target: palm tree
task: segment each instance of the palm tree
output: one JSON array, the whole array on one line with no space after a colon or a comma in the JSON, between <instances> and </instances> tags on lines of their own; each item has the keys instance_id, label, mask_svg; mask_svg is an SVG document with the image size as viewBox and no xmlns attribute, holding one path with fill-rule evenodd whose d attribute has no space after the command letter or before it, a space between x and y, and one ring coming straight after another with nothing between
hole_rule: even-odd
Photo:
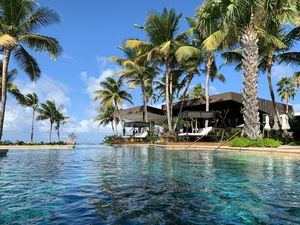
<instances>
[{"instance_id":1,"label":"palm tree","mask_svg":"<svg viewBox=\"0 0 300 225\"><path fill-rule=\"evenodd\" d=\"M293 76L293 80L296 87L299 88L300 86L300 72L295 72Z\"/></svg>"},{"instance_id":2,"label":"palm tree","mask_svg":"<svg viewBox=\"0 0 300 225\"><path fill-rule=\"evenodd\" d=\"M67 119L69 119L69 117L63 114L60 110L61 109L58 109L55 114L55 119L54 119L56 124L55 128L57 131L58 142L60 142L60 128L62 124L65 124Z\"/></svg>"},{"instance_id":3,"label":"palm tree","mask_svg":"<svg viewBox=\"0 0 300 225\"><path fill-rule=\"evenodd\" d=\"M161 13L153 12L148 15L144 26L135 25L139 28L146 32L149 42L133 39L135 40L126 40L126 47L133 48L144 48L148 50L147 54L144 56L151 62L157 63L164 65L165 71L164 70L165 95L167 112L168 128L170 133L174 130L172 126L172 116L173 88L175 73L181 72L178 69L178 63L176 59L176 52L178 48L185 45L186 35L182 34L177 35L177 31L179 27L179 23L182 16L181 14L177 14L174 9L169 10L165 9Z\"/></svg>"},{"instance_id":4,"label":"palm tree","mask_svg":"<svg viewBox=\"0 0 300 225\"><path fill-rule=\"evenodd\" d=\"M293 34L296 29L294 29L287 34L280 30L274 30L274 26L272 35L277 38L277 42L273 43L272 39L266 38L261 38L258 43L259 47L259 52L260 56L259 61L259 68L261 72L267 72L267 75L269 90L275 114L277 117L278 121L281 121L278 110L276 106L275 94L274 93L272 79L272 68L275 63L282 64L282 63L287 64L300 64L300 52L295 52L291 50L296 40ZM242 50L236 50L232 51L229 51L222 54L222 55L226 60L224 64L230 64L234 63L237 64L236 69L238 71L242 69L242 62L243 58L242 54Z\"/></svg>"},{"instance_id":5,"label":"palm tree","mask_svg":"<svg viewBox=\"0 0 300 225\"><path fill-rule=\"evenodd\" d=\"M296 94L296 89L292 79L288 77L283 77L277 84L277 91L279 95L282 100L285 100L286 106L286 114L290 113L289 112L289 99L292 98L293 100Z\"/></svg>"},{"instance_id":6,"label":"palm tree","mask_svg":"<svg viewBox=\"0 0 300 225\"><path fill-rule=\"evenodd\" d=\"M208 51L203 51L202 48L205 40L216 31L220 28L220 24L218 18L218 11L210 6L205 5L197 10L197 19L187 18L190 28L186 33L192 36L192 46L183 46L178 49L177 54L178 59L180 62L189 60L195 58L200 58L200 63L204 61L205 65L204 73L206 74L205 91L206 111L209 112L210 108L209 99L209 83L214 81L216 79L220 80L221 82L225 82L225 76L219 72L216 63L216 50ZM205 122L205 127L208 127L208 119Z\"/></svg>"},{"instance_id":7,"label":"palm tree","mask_svg":"<svg viewBox=\"0 0 300 225\"><path fill-rule=\"evenodd\" d=\"M125 54L125 58L115 57L111 57L110 60L116 62L124 68L116 73L120 74L122 79L128 80L129 88L135 88L139 85L142 91L143 109L143 121L148 122L147 104L148 104L150 98L153 91L152 87L154 78L158 72L158 68L156 66L152 65L147 61L145 57L140 57L145 54L144 48L138 49L138 48L134 49L127 48L124 46L118 48Z\"/></svg>"},{"instance_id":8,"label":"palm tree","mask_svg":"<svg viewBox=\"0 0 300 225\"><path fill-rule=\"evenodd\" d=\"M14 82L13 82L18 72L16 69L12 69L14 70L8 71L7 78L7 91L18 100L23 96L20 92L20 91ZM2 65L1 63L0 76L0 84L2 81ZM0 94L2 89L0 85ZM1 100L1 94L0 96L0 102Z\"/></svg>"},{"instance_id":9,"label":"palm tree","mask_svg":"<svg viewBox=\"0 0 300 225\"><path fill-rule=\"evenodd\" d=\"M30 139L33 144L34 134L34 129L35 113L37 109L39 101L38 97L36 93L31 93L26 95L21 98L20 98L19 102L24 106L32 108L32 119L31 134Z\"/></svg>"},{"instance_id":10,"label":"palm tree","mask_svg":"<svg viewBox=\"0 0 300 225\"><path fill-rule=\"evenodd\" d=\"M36 119L39 120L49 120L50 124L49 137L49 141L51 144L52 140L52 133L53 125L55 121L55 118L57 113L57 109L56 105L54 101L47 100L46 102L41 104L40 108L37 108L37 111L39 114Z\"/></svg>"},{"instance_id":11,"label":"palm tree","mask_svg":"<svg viewBox=\"0 0 300 225\"><path fill-rule=\"evenodd\" d=\"M205 98L205 94L206 92L204 88L203 88L201 84L197 84L197 85L193 87L189 94L189 97L190 99Z\"/></svg>"},{"instance_id":12,"label":"palm tree","mask_svg":"<svg viewBox=\"0 0 300 225\"><path fill-rule=\"evenodd\" d=\"M101 125L106 126L110 124L111 124L113 133L116 135L117 125L119 122L119 118L116 118L114 115L115 108L114 105L111 105L107 107L101 107L97 108L97 110L99 114L95 117L94 122L99 122L99 126ZM115 121L116 123L115 125L114 123ZM116 125L116 128L115 126Z\"/></svg>"},{"instance_id":13,"label":"palm tree","mask_svg":"<svg viewBox=\"0 0 300 225\"><path fill-rule=\"evenodd\" d=\"M245 109L244 112L244 130L246 135L254 140L261 136L259 121L258 103L258 99L257 95L258 91L258 79L257 75L259 66L259 53L258 42L262 37L271 41L274 45L283 44L278 38L274 37L268 28L272 27L272 26L276 28L282 24L285 23L295 24L298 19L299 11L296 7L297 1L285 0L276 1L260 0L215 1L213 0L208 0L206 4L210 4L213 8L217 7L219 10L221 28L214 33L204 41L204 49L213 50L223 45L223 47L229 46L230 47L241 45L243 49L243 56L242 67L244 71L243 80L243 104Z\"/></svg>"},{"instance_id":14,"label":"palm tree","mask_svg":"<svg viewBox=\"0 0 300 225\"><path fill-rule=\"evenodd\" d=\"M104 81L100 82L100 85L101 89L94 92L96 96L94 100L100 100L100 105L103 107L110 107L108 106L114 105L117 114L117 118L119 118L119 110L121 106L122 108L125 101L126 101L132 104L132 97L123 87L123 80L119 78L118 80L112 77L107 77ZM115 123L116 125L116 121L115 119ZM116 133L117 135L117 131L116 129Z\"/></svg>"},{"instance_id":15,"label":"palm tree","mask_svg":"<svg viewBox=\"0 0 300 225\"><path fill-rule=\"evenodd\" d=\"M27 73L31 80L36 80L40 77L41 71L39 66L34 58L28 52L25 47L26 46L32 50L44 52L47 50L52 58L56 58L61 51L61 47L56 39L35 33L41 28L59 21L59 17L55 11L44 7L39 7L35 1L13 0L2 0L0 3L0 44L4 52L3 66L2 71L1 97L2 101L0 115L0 141L3 133L3 126L5 114L7 94L7 79L9 64L12 54L15 60L23 70Z\"/></svg>"}]
</instances>

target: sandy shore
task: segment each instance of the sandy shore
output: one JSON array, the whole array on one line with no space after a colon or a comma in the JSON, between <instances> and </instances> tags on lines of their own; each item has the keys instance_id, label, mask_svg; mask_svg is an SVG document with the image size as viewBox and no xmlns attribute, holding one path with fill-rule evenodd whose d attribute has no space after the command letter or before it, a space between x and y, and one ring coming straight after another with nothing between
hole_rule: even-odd
<instances>
[{"instance_id":1,"label":"sandy shore","mask_svg":"<svg viewBox=\"0 0 300 225\"><path fill-rule=\"evenodd\" d=\"M73 145L9 145L7 146L0 146L0 149L17 150L57 150L61 149L63 150L70 149L74 149L75 146Z\"/></svg>"},{"instance_id":2,"label":"sandy shore","mask_svg":"<svg viewBox=\"0 0 300 225\"><path fill-rule=\"evenodd\" d=\"M129 146L139 146L144 145L160 147L168 148L168 150L209 150L214 151L218 150L227 151L238 151L243 152L241 151L250 152L255 152L276 153L298 154L300 154L300 146L281 146L277 148L254 147L230 147L227 145L225 145L217 149L220 144L221 143L200 142L202 143L184 142L179 143L175 142L170 142L166 143L158 143L154 144L144 143L126 143L122 145Z\"/></svg>"}]
</instances>

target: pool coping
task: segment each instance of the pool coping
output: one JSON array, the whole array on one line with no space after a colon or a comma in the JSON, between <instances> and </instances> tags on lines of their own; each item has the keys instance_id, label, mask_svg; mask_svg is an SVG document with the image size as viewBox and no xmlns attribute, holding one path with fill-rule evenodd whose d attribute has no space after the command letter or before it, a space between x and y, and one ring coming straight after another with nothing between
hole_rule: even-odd
<instances>
[{"instance_id":1,"label":"pool coping","mask_svg":"<svg viewBox=\"0 0 300 225\"><path fill-rule=\"evenodd\" d=\"M223 146L217 149L218 145L214 144L210 145L199 145L190 143L186 144L180 143L181 144L167 143L168 144L163 143L159 143L151 144L152 143L145 144L128 143L124 144L117 144L120 146L151 146L167 148L169 150L189 150L198 151L196 150L202 151L206 150L213 151L220 151L251 152L269 153L294 154L300 154L300 146L286 146L284 145L277 148L255 147L237 147Z\"/></svg>"},{"instance_id":2,"label":"pool coping","mask_svg":"<svg viewBox=\"0 0 300 225\"><path fill-rule=\"evenodd\" d=\"M75 145L5 145L7 146L4 145L0 146L0 149L15 150L70 150L75 148Z\"/></svg>"}]
</instances>

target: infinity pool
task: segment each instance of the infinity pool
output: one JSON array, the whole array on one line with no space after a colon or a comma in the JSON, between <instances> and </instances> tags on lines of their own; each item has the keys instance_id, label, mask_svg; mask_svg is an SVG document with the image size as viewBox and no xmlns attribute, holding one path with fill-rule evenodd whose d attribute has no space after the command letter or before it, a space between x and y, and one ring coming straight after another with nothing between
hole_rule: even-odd
<instances>
[{"instance_id":1,"label":"infinity pool","mask_svg":"<svg viewBox=\"0 0 300 225\"><path fill-rule=\"evenodd\" d=\"M143 147L117 148L104 146L92 147L77 147L77 150L39 151L11 150L7 157L0 158L0 224L157 224L300 224L300 157L279 155L239 153L216 153L201 151L176 151Z\"/></svg>"}]
</instances>

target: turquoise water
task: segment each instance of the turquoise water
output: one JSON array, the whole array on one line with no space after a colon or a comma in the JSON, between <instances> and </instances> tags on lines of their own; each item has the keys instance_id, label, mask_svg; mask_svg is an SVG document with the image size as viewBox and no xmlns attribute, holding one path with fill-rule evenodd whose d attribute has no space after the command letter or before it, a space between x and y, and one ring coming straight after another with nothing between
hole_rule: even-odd
<instances>
[{"instance_id":1,"label":"turquoise water","mask_svg":"<svg viewBox=\"0 0 300 225\"><path fill-rule=\"evenodd\" d=\"M75 150L45 151L23 151L11 150L8 156L0 159L0 224L180 224L300 224L300 157L266 154L197 152L193 151L172 151L143 147L117 148L101 146L97 147L80 147Z\"/></svg>"}]
</instances>

